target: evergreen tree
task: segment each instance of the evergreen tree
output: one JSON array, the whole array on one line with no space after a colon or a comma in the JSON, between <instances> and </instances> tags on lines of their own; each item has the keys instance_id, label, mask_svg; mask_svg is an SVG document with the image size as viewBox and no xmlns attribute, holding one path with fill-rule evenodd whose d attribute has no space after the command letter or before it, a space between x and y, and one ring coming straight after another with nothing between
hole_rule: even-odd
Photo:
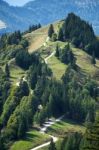
<instances>
[{"instance_id":1,"label":"evergreen tree","mask_svg":"<svg viewBox=\"0 0 99 150\"><path fill-rule=\"evenodd\" d=\"M38 119L39 124L42 125L44 123L47 116L46 109L45 108L43 109L39 112Z\"/></svg>"},{"instance_id":2,"label":"evergreen tree","mask_svg":"<svg viewBox=\"0 0 99 150\"><path fill-rule=\"evenodd\" d=\"M73 69L76 69L76 58L75 58L73 53L72 50L70 50L68 55L68 59L70 64Z\"/></svg>"},{"instance_id":3,"label":"evergreen tree","mask_svg":"<svg viewBox=\"0 0 99 150\"><path fill-rule=\"evenodd\" d=\"M80 150L99 150L99 113L98 111L95 119L95 122L90 124L90 126L87 126L87 129L83 137L82 141L80 145Z\"/></svg>"},{"instance_id":4,"label":"evergreen tree","mask_svg":"<svg viewBox=\"0 0 99 150\"><path fill-rule=\"evenodd\" d=\"M0 150L6 150L5 146L4 145L4 140L6 139L2 138L1 139L1 134L0 136Z\"/></svg>"},{"instance_id":5,"label":"evergreen tree","mask_svg":"<svg viewBox=\"0 0 99 150\"><path fill-rule=\"evenodd\" d=\"M62 28L60 28L59 30L58 37L59 42L60 41L64 41L64 36Z\"/></svg>"},{"instance_id":6,"label":"evergreen tree","mask_svg":"<svg viewBox=\"0 0 99 150\"><path fill-rule=\"evenodd\" d=\"M93 108L89 110L89 112L87 114L85 122L86 126L90 126L93 122L94 124L95 118L95 109L93 104Z\"/></svg>"},{"instance_id":7,"label":"evergreen tree","mask_svg":"<svg viewBox=\"0 0 99 150\"><path fill-rule=\"evenodd\" d=\"M6 76L9 78L10 77L10 73L9 66L10 65L6 64L5 69Z\"/></svg>"},{"instance_id":8,"label":"evergreen tree","mask_svg":"<svg viewBox=\"0 0 99 150\"><path fill-rule=\"evenodd\" d=\"M72 133L67 136L69 137L64 138L64 139L61 146L61 150L79 150L80 144L82 137L81 133L74 132L76 133Z\"/></svg>"},{"instance_id":9,"label":"evergreen tree","mask_svg":"<svg viewBox=\"0 0 99 150\"><path fill-rule=\"evenodd\" d=\"M30 80L30 84L32 89L35 89L37 81L37 73L34 71L31 76Z\"/></svg>"},{"instance_id":10,"label":"evergreen tree","mask_svg":"<svg viewBox=\"0 0 99 150\"><path fill-rule=\"evenodd\" d=\"M66 64L70 63L70 57L69 56L70 48L69 44L65 46L61 53L61 54L60 58L62 62Z\"/></svg>"},{"instance_id":11,"label":"evergreen tree","mask_svg":"<svg viewBox=\"0 0 99 150\"><path fill-rule=\"evenodd\" d=\"M95 52L93 51L91 63L94 65L96 64L95 56Z\"/></svg>"},{"instance_id":12,"label":"evergreen tree","mask_svg":"<svg viewBox=\"0 0 99 150\"><path fill-rule=\"evenodd\" d=\"M38 24L38 28L41 28L42 27L40 23Z\"/></svg>"},{"instance_id":13,"label":"evergreen tree","mask_svg":"<svg viewBox=\"0 0 99 150\"><path fill-rule=\"evenodd\" d=\"M23 78L21 82L20 80L20 84L21 92L24 96L28 96L29 94L29 87L26 81L23 81Z\"/></svg>"},{"instance_id":14,"label":"evergreen tree","mask_svg":"<svg viewBox=\"0 0 99 150\"><path fill-rule=\"evenodd\" d=\"M52 94L50 94L49 99L49 104L48 106L49 108L50 113L51 111L51 115L54 115L54 113L56 105Z\"/></svg>"},{"instance_id":15,"label":"evergreen tree","mask_svg":"<svg viewBox=\"0 0 99 150\"><path fill-rule=\"evenodd\" d=\"M23 118L21 118L18 129L17 134L17 136L20 140L21 137L22 139L25 134L26 128L25 129L25 124L22 119Z\"/></svg>"},{"instance_id":16,"label":"evergreen tree","mask_svg":"<svg viewBox=\"0 0 99 150\"><path fill-rule=\"evenodd\" d=\"M35 88L37 81L38 76L37 71L37 67L33 65L30 67L29 74L29 83L31 87L31 89L35 89Z\"/></svg>"},{"instance_id":17,"label":"evergreen tree","mask_svg":"<svg viewBox=\"0 0 99 150\"><path fill-rule=\"evenodd\" d=\"M56 51L55 56L59 58L59 54L60 56L59 51L59 47L57 43L56 47Z\"/></svg>"},{"instance_id":18,"label":"evergreen tree","mask_svg":"<svg viewBox=\"0 0 99 150\"><path fill-rule=\"evenodd\" d=\"M51 139L51 144L50 142L49 150L56 150L56 147L54 141L53 143L53 139Z\"/></svg>"},{"instance_id":19,"label":"evergreen tree","mask_svg":"<svg viewBox=\"0 0 99 150\"><path fill-rule=\"evenodd\" d=\"M52 37L52 36L54 33L54 28L52 24L51 24L48 31L48 35L51 39Z\"/></svg>"},{"instance_id":20,"label":"evergreen tree","mask_svg":"<svg viewBox=\"0 0 99 150\"><path fill-rule=\"evenodd\" d=\"M41 98L45 88L46 82L46 78L47 77L43 76L42 77L38 79L35 90L34 89L34 94L39 98Z\"/></svg>"}]
</instances>

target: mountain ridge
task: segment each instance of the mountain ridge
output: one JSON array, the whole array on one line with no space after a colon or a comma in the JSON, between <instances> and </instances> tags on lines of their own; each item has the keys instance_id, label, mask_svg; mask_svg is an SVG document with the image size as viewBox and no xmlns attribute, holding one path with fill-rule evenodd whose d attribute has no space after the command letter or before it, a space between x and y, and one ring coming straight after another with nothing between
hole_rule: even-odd
<instances>
[{"instance_id":1,"label":"mountain ridge","mask_svg":"<svg viewBox=\"0 0 99 150\"><path fill-rule=\"evenodd\" d=\"M22 7L17 7L11 6L7 3L2 0L0 2L0 20L1 20L7 24L7 29L8 31L12 31L20 29L22 31L26 30L27 29L29 25L34 24L40 23L43 25L49 24L57 20L59 20L67 16L68 13L73 12L78 15L83 19L84 19L93 25L95 33L98 34L99 34L99 13L99 1L95 0L96 1L92 0L74 0L76 1L70 0L69 2L66 0L60 0L62 1L56 0L50 0L44 1L46 0L41 0L31 1L26 4ZM48 15L45 15L46 14Z\"/></svg>"}]
</instances>

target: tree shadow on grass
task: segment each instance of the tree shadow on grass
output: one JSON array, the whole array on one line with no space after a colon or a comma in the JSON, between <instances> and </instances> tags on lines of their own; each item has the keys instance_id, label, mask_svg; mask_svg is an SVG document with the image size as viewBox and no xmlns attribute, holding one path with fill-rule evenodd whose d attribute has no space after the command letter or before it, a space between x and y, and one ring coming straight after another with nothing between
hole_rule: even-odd
<instances>
[{"instance_id":1,"label":"tree shadow on grass","mask_svg":"<svg viewBox=\"0 0 99 150\"><path fill-rule=\"evenodd\" d=\"M23 140L27 141L31 141L32 142L34 138L39 138L39 135L37 135L34 133L35 134L31 133L26 133L26 135Z\"/></svg>"},{"instance_id":2,"label":"tree shadow on grass","mask_svg":"<svg viewBox=\"0 0 99 150\"><path fill-rule=\"evenodd\" d=\"M94 67L98 69L99 69L99 68L96 64Z\"/></svg>"},{"instance_id":3,"label":"tree shadow on grass","mask_svg":"<svg viewBox=\"0 0 99 150\"><path fill-rule=\"evenodd\" d=\"M17 77L12 76L9 78L13 79L17 79Z\"/></svg>"},{"instance_id":4,"label":"tree shadow on grass","mask_svg":"<svg viewBox=\"0 0 99 150\"><path fill-rule=\"evenodd\" d=\"M84 125L80 122L77 122L71 119L65 117L65 119L64 117L62 121L65 123L66 123L73 125L78 125L82 126Z\"/></svg>"}]
</instances>

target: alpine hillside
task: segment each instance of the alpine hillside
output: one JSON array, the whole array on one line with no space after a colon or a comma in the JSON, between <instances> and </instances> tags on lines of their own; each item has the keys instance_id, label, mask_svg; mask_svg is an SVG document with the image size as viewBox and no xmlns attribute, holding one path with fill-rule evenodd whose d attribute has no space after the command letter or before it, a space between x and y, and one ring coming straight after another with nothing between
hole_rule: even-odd
<instances>
[{"instance_id":1,"label":"alpine hillside","mask_svg":"<svg viewBox=\"0 0 99 150\"><path fill-rule=\"evenodd\" d=\"M0 38L0 150L71 150L99 150L99 39L96 35L91 24L84 20L79 16L72 12L58 21L54 22L47 26L35 25L32 24L25 32L21 32L20 30L9 33L2 34ZM55 5L57 1L45 1L44 5L42 0L39 0L34 3L41 2L40 10L44 6L51 8L55 11ZM24 7L24 11L31 11L29 3L23 7L15 8L22 10ZM39 19L40 11L34 4L36 12L38 15L37 19ZM52 16L58 14L57 10L54 14L50 12ZM12 10L15 11L14 7L11 6ZM20 23L18 27L23 28ZM45 12L41 18L45 17ZM63 1L60 2L62 5ZM62 8L64 8L63 4Z\"/></svg>"}]
</instances>

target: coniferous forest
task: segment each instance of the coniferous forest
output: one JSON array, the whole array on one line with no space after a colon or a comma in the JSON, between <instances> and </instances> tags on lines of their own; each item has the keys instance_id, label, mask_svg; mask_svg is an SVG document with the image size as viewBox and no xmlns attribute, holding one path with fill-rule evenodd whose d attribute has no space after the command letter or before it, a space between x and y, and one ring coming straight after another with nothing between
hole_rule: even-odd
<instances>
[{"instance_id":1,"label":"coniferous forest","mask_svg":"<svg viewBox=\"0 0 99 150\"><path fill-rule=\"evenodd\" d=\"M0 150L13 150L15 149L10 149L14 142L25 138L28 131L33 128L36 128L39 133L39 127L42 127L44 123L52 118L56 119L62 116L67 119L86 128L84 133L75 131L70 131L63 133L65 134L58 138L61 139L59 145L51 137L50 141L51 141L47 148L49 150L99 150L99 67L97 66L99 57L99 38L95 34L91 25L74 14L70 13L65 19L61 21L56 30L54 23L48 26L47 35L47 43L31 53L28 50L30 45L30 41L26 36L42 29L41 24L30 26L26 32L22 33L20 31L16 31L12 33L3 34L0 38ZM95 69L97 78L91 74L85 72L81 69L78 61L78 57L74 53L73 49L77 49L77 52L86 54L91 60L87 62L85 59L81 61L86 61L86 66L89 62L91 67ZM54 61L56 60L65 67L64 72L59 80L54 74L49 62L47 60L54 56ZM23 74L17 72L19 68L22 72L23 70ZM44 56L44 52L46 53L46 57ZM57 64L58 69L62 69L58 66ZM13 74L15 75L13 78ZM38 43L39 46L39 40Z\"/></svg>"}]
</instances>

